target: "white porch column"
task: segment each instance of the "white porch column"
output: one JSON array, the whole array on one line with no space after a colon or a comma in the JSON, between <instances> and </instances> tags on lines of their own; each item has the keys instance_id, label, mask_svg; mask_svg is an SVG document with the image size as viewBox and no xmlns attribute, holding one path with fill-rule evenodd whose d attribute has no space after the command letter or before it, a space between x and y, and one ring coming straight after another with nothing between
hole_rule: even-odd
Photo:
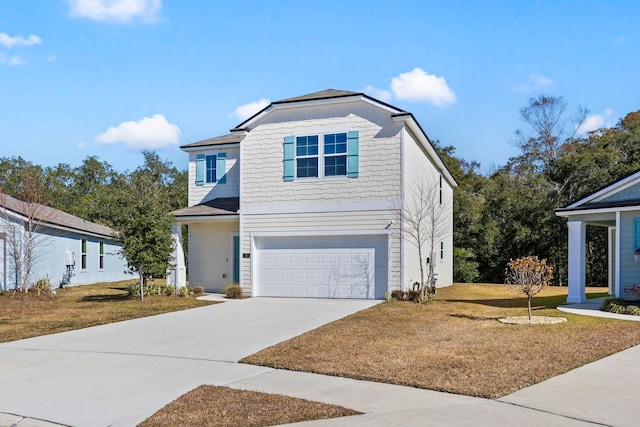
<instances>
[{"instance_id":1,"label":"white porch column","mask_svg":"<svg viewBox=\"0 0 640 427\"><path fill-rule=\"evenodd\" d=\"M172 225L173 251L171 257L171 264L167 270L167 284L175 286L176 290L186 286L186 270L184 256L184 252L182 244L182 238L181 225L174 222Z\"/></svg>"},{"instance_id":2,"label":"white porch column","mask_svg":"<svg viewBox=\"0 0 640 427\"><path fill-rule=\"evenodd\" d=\"M568 221L568 292L567 303L580 303L586 301L585 287L586 265L586 223L582 221Z\"/></svg>"},{"instance_id":3,"label":"white porch column","mask_svg":"<svg viewBox=\"0 0 640 427\"><path fill-rule=\"evenodd\" d=\"M608 279L608 291L611 296L615 295L616 271L616 262L615 262L617 255L616 228L617 227L608 227L608 271L607 275Z\"/></svg>"}]
</instances>

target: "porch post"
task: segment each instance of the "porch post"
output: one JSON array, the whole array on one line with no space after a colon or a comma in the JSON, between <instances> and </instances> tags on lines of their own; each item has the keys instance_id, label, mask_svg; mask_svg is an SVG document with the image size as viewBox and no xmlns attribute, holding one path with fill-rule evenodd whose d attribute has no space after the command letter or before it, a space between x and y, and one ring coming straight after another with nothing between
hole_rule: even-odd
<instances>
[{"instance_id":1,"label":"porch post","mask_svg":"<svg viewBox=\"0 0 640 427\"><path fill-rule=\"evenodd\" d=\"M586 265L586 223L582 221L568 221L568 292L567 303L580 303L586 301L585 287Z\"/></svg>"},{"instance_id":2,"label":"porch post","mask_svg":"<svg viewBox=\"0 0 640 427\"><path fill-rule=\"evenodd\" d=\"M182 245L182 239L181 224L173 222L172 225L173 251L171 257L171 264L167 270L167 284L174 285L176 290L186 286L186 270L184 256L184 251Z\"/></svg>"}]
</instances>

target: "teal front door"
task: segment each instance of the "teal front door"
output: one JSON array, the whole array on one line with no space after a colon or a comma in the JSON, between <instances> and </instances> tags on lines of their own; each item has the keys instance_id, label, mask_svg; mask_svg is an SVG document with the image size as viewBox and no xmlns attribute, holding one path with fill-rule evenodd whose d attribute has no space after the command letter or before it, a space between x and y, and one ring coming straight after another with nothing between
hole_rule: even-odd
<instances>
[{"instance_id":1,"label":"teal front door","mask_svg":"<svg viewBox=\"0 0 640 427\"><path fill-rule=\"evenodd\" d=\"M233 283L240 283L240 261L239 263L240 255L240 243L239 236L233 236Z\"/></svg>"}]
</instances>

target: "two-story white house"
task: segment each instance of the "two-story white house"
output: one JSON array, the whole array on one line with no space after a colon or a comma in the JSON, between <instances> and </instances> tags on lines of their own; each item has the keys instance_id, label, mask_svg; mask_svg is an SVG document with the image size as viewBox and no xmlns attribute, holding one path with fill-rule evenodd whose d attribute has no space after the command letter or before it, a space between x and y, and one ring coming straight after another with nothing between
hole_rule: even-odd
<instances>
[{"instance_id":1,"label":"two-story white house","mask_svg":"<svg viewBox=\"0 0 640 427\"><path fill-rule=\"evenodd\" d=\"M423 130L412 114L361 93L329 89L324 91L274 102L232 130L230 134L181 146L189 155L189 207L172 212L178 224L187 224L189 231L189 283L217 292L232 283L240 283L246 295L335 298L383 298L386 291L410 288L420 277L417 250L403 231L405 221L401 212L407 201L408 188L421 178L437 188L440 227L444 227L428 256L438 275L437 286L451 285L453 272L453 229L452 212L453 188L457 185Z\"/></svg>"}]
</instances>

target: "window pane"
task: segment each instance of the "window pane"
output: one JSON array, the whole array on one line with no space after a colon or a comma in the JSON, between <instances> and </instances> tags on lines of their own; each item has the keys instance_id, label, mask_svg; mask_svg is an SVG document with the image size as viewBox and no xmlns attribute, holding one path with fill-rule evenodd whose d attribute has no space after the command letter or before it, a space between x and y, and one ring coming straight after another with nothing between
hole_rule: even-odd
<instances>
[{"instance_id":1,"label":"window pane","mask_svg":"<svg viewBox=\"0 0 640 427\"><path fill-rule=\"evenodd\" d=\"M85 239L82 239L81 242L81 251L82 253L86 253L87 251L87 243Z\"/></svg>"},{"instance_id":2,"label":"window pane","mask_svg":"<svg viewBox=\"0 0 640 427\"><path fill-rule=\"evenodd\" d=\"M316 136L309 136L308 139L308 155L317 155L318 153L318 137Z\"/></svg>"},{"instance_id":3,"label":"window pane","mask_svg":"<svg viewBox=\"0 0 640 427\"><path fill-rule=\"evenodd\" d=\"M337 176L346 175L346 156L333 156L325 158L325 176Z\"/></svg>"},{"instance_id":4,"label":"window pane","mask_svg":"<svg viewBox=\"0 0 640 427\"><path fill-rule=\"evenodd\" d=\"M346 137L346 133L339 134L329 134L325 135L324 140L324 154L335 154L346 153L347 148Z\"/></svg>"},{"instance_id":5,"label":"window pane","mask_svg":"<svg viewBox=\"0 0 640 427\"><path fill-rule=\"evenodd\" d=\"M297 159L297 178L310 177L318 177L318 158L303 158L301 159Z\"/></svg>"}]
</instances>

